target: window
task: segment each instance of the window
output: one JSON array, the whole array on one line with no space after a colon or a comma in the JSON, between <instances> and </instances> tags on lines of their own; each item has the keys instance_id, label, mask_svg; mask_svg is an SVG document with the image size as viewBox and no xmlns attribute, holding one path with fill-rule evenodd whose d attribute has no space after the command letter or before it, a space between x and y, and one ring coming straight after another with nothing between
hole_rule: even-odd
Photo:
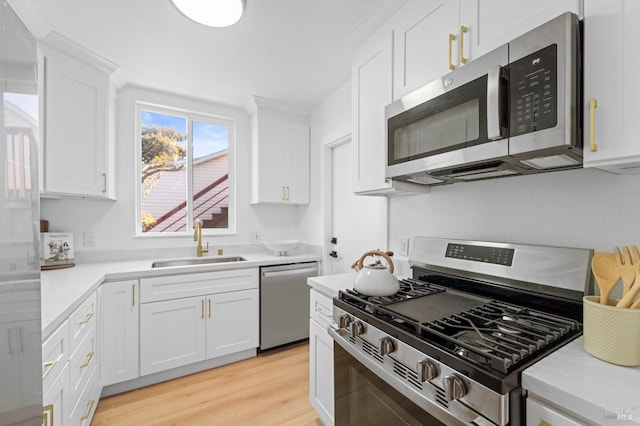
<instances>
[{"instance_id":1,"label":"window","mask_svg":"<svg viewBox=\"0 0 640 426\"><path fill-rule=\"evenodd\" d=\"M226 234L235 230L233 175L231 164L234 140L234 122L230 119L139 103L136 109L138 127L137 160L138 166L137 235L180 235L191 234L195 221L199 221L207 234Z\"/></svg>"}]
</instances>

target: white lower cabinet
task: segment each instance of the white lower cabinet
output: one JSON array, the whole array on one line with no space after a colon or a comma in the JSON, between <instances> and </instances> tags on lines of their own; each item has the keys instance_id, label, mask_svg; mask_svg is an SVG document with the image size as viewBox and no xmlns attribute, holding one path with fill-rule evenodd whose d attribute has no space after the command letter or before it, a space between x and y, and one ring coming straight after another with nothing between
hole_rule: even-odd
<instances>
[{"instance_id":1,"label":"white lower cabinet","mask_svg":"<svg viewBox=\"0 0 640 426\"><path fill-rule=\"evenodd\" d=\"M100 361L100 373L102 386L106 386L134 379L139 376L139 310L140 305L138 293L139 287L137 280L126 280L128 281L108 282L103 284L99 289L100 311L101 321L100 346L102 357Z\"/></svg>"},{"instance_id":2,"label":"white lower cabinet","mask_svg":"<svg viewBox=\"0 0 640 426\"><path fill-rule=\"evenodd\" d=\"M548 425L559 426L583 426L587 424L575 419L568 414L563 413L530 396L527 399L526 408L527 412L526 413L527 425L544 426Z\"/></svg>"},{"instance_id":3,"label":"white lower cabinet","mask_svg":"<svg viewBox=\"0 0 640 426\"><path fill-rule=\"evenodd\" d=\"M142 302L151 301L140 305L140 375L147 375L198 362L255 348L259 346L259 286L257 269L240 270L145 279L141 279L141 292ZM165 291L170 288L177 289L176 291Z\"/></svg>"},{"instance_id":4,"label":"white lower cabinet","mask_svg":"<svg viewBox=\"0 0 640 426\"><path fill-rule=\"evenodd\" d=\"M326 330L332 321L332 302L330 298L313 289L310 293L310 308L311 318L309 322L309 374L309 398L312 405L325 426L334 424L334 411L333 340Z\"/></svg>"},{"instance_id":5,"label":"white lower cabinet","mask_svg":"<svg viewBox=\"0 0 640 426\"><path fill-rule=\"evenodd\" d=\"M42 344L43 420L44 425L87 425L91 422L102 389L100 383L100 357L98 343L97 296L94 291L80 305Z\"/></svg>"},{"instance_id":6,"label":"white lower cabinet","mask_svg":"<svg viewBox=\"0 0 640 426\"><path fill-rule=\"evenodd\" d=\"M63 425L67 424L67 407L69 403L69 389L68 385L69 377L69 367L66 363L57 377L53 380L48 388L43 390L43 426L50 426Z\"/></svg>"}]
</instances>

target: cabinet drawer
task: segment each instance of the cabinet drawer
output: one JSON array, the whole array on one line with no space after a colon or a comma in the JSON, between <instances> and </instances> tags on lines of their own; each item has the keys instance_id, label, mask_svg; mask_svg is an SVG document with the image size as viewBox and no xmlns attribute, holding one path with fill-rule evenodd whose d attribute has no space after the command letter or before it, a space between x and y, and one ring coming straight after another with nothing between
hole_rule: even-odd
<instances>
[{"instance_id":1,"label":"cabinet drawer","mask_svg":"<svg viewBox=\"0 0 640 426\"><path fill-rule=\"evenodd\" d=\"M70 405L68 389L68 364L65 363L60 373L52 382L49 388L43 392L43 426L54 426L66 424L66 420L68 415L68 406Z\"/></svg>"},{"instance_id":2,"label":"cabinet drawer","mask_svg":"<svg viewBox=\"0 0 640 426\"><path fill-rule=\"evenodd\" d=\"M70 368L70 395L72 401L76 401L89 379L93 371L98 364L97 335L97 327L93 326L88 332L84 339L80 344L77 349L72 355L69 362Z\"/></svg>"},{"instance_id":3,"label":"cabinet drawer","mask_svg":"<svg viewBox=\"0 0 640 426\"><path fill-rule=\"evenodd\" d=\"M70 345L71 353L73 353L91 328L96 322L96 315L97 297L95 291L69 316L70 338Z\"/></svg>"},{"instance_id":4,"label":"cabinet drawer","mask_svg":"<svg viewBox=\"0 0 640 426\"><path fill-rule=\"evenodd\" d=\"M536 426L544 426L548 425L557 426L583 426L587 423L583 423L573 418L569 415L556 410L537 400L529 396L526 403L527 407L526 412L527 425Z\"/></svg>"},{"instance_id":5,"label":"cabinet drawer","mask_svg":"<svg viewBox=\"0 0 640 426\"><path fill-rule=\"evenodd\" d=\"M141 303L161 301L234 291L255 289L259 287L258 268L248 269L221 271L181 275L146 278L140 280L140 293Z\"/></svg>"},{"instance_id":6,"label":"cabinet drawer","mask_svg":"<svg viewBox=\"0 0 640 426\"><path fill-rule=\"evenodd\" d=\"M319 324L324 327L330 326L332 322L333 306L332 299L324 295L313 289L310 291L310 310L311 318Z\"/></svg>"},{"instance_id":7,"label":"cabinet drawer","mask_svg":"<svg viewBox=\"0 0 640 426\"><path fill-rule=\"evenodd\" d=\"M42 369L43 391L47 391L51 384L63 369L70 355L69 340L69 324L66 320L62 325L55 330L42 344Z\"/></svg>"},{"instance_id":8,"label":"cabinet drawer","mask_svg":"<svg viewBox=\"0 0 640 426\"><path fill-rule=\"evenodd\" d=\"M77 400L72 400L73 409L69 417L69 424L73 426L80 425L89 425L97 407L101 391L99 384L98 368L94 368L85 386Z\"/></svg>"}]
</instances>

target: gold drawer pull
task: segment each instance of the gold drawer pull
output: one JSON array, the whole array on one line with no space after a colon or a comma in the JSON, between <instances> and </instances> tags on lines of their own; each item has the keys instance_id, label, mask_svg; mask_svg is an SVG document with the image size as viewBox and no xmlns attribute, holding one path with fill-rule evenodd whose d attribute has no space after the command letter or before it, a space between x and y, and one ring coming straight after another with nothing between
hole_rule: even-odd
<instances>
[{"instance_id":1,"label":"gold drawer pull","mask_svg":"<svg viewBox=\"0 0 640 426\"><path fill-rule=\"evenodd\" d=\"M107 175L106 173L102 173L103 179L103 191L102 189L103 194L106 194L107 190Z\"/></svg>"},{"instance_id":2,"label":"gold drawer pull","mask_svg":"<svg viewBox=\"0 0 640 426\"><path fill-rule=\"evenodd\" d=\"M80 419L80 421L83 421L88 419L95 404L95 400L89 400L87 403L87 407L88 407L87 411Z\"/></svg>"},{"instance_id":3,"label":"gold drawer pull","mask_svg":"<svg viewBox=\"0 0 640 426\"><path fill-rule=\"evenodd\" d=\"M52 361L44 364L45 370L44 374L43 374L42 378L43 382L45 379L53 369L57 363L57 361Z\"/></svg>"},{"instance_id":4,"label":"gold drawer pull","mask_svg":"<svg viewBox=\"0 0 640 426\"><path fill-rule=\"evenodd\" d=\"M464 34L468 33L468 28L464 25L460 27L460 41L459 45L460 51L460 63L462 64L466 64L468 60L464 56Z\"/></svg>"},{"instance_id":5,"label":"gold drawer pull","mask_svg":"<svg viewBox=\"0 0 640 426\"><path fill-rule=\"evenodd\" d=\"M457 37L453 34L449 34L449 43L448 47L449 57L449 67L450 71L455 69L455 64L454 66L453 62L452 45L456 38Z\"/></svg>"},{"instance_id":6,"label":"gold drawer pull","mask_svg":"<svg viewBox=\"0 0 640 426\"><path fill-rule=\"evenodd\" d=\"M132 306L135 306L135 291L136 285L134 284L132 284Z\"/></svg>"},{"instance_id":7,"label":"gold drawer pull","mask_svg":"<svg viewBox=\"0 0 640 426\"><path fill-rule=\"evenodd\" d=\"M43 426L54 426L54 407L53 403L43 407Z\"/></svg>"},{"instance_id":8,"label":"gold drawer pull","mask_svg":"<svg viewBox=\"0 0 640 426\"><path fill-rule=\"evenodd\" d=\"M94 314L92 313L87 313L84 320L79 322L80 325L84 325L88 323L90 321Z\"/></svg>"},{"instance_id":9,"label":"gold drawer pull","mask_svg":"<svg viewBox=\"0 0 640 426\"><path fill-rule=\"evenodd\" d=\"M82 369L82 368L86 368L91 362L95 354L94 352L90 352L86 355L87 357L87 361L79 367Z\"/></svg>"}]
</instances>

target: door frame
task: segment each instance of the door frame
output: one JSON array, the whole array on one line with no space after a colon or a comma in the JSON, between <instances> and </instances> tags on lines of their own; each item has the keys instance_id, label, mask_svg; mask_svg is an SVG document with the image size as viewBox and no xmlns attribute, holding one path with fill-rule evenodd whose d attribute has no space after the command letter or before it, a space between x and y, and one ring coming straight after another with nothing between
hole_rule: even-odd
<instances>
[{"instance_id":1,"label":"door frame","mask_svg":"<svg viewBox=\"0 0 640 426\"><path fill-rule=\"evenodd\" d=\"M352 141L352 134L348 133L338 138L324 144L324 214L322 254L323 274L331 273L329 265L331 265L331 258L329 254L331 247L330 239L332 238L333 224L334 219L333 216L333 149Z\"/></svg>"}]
</instances>

